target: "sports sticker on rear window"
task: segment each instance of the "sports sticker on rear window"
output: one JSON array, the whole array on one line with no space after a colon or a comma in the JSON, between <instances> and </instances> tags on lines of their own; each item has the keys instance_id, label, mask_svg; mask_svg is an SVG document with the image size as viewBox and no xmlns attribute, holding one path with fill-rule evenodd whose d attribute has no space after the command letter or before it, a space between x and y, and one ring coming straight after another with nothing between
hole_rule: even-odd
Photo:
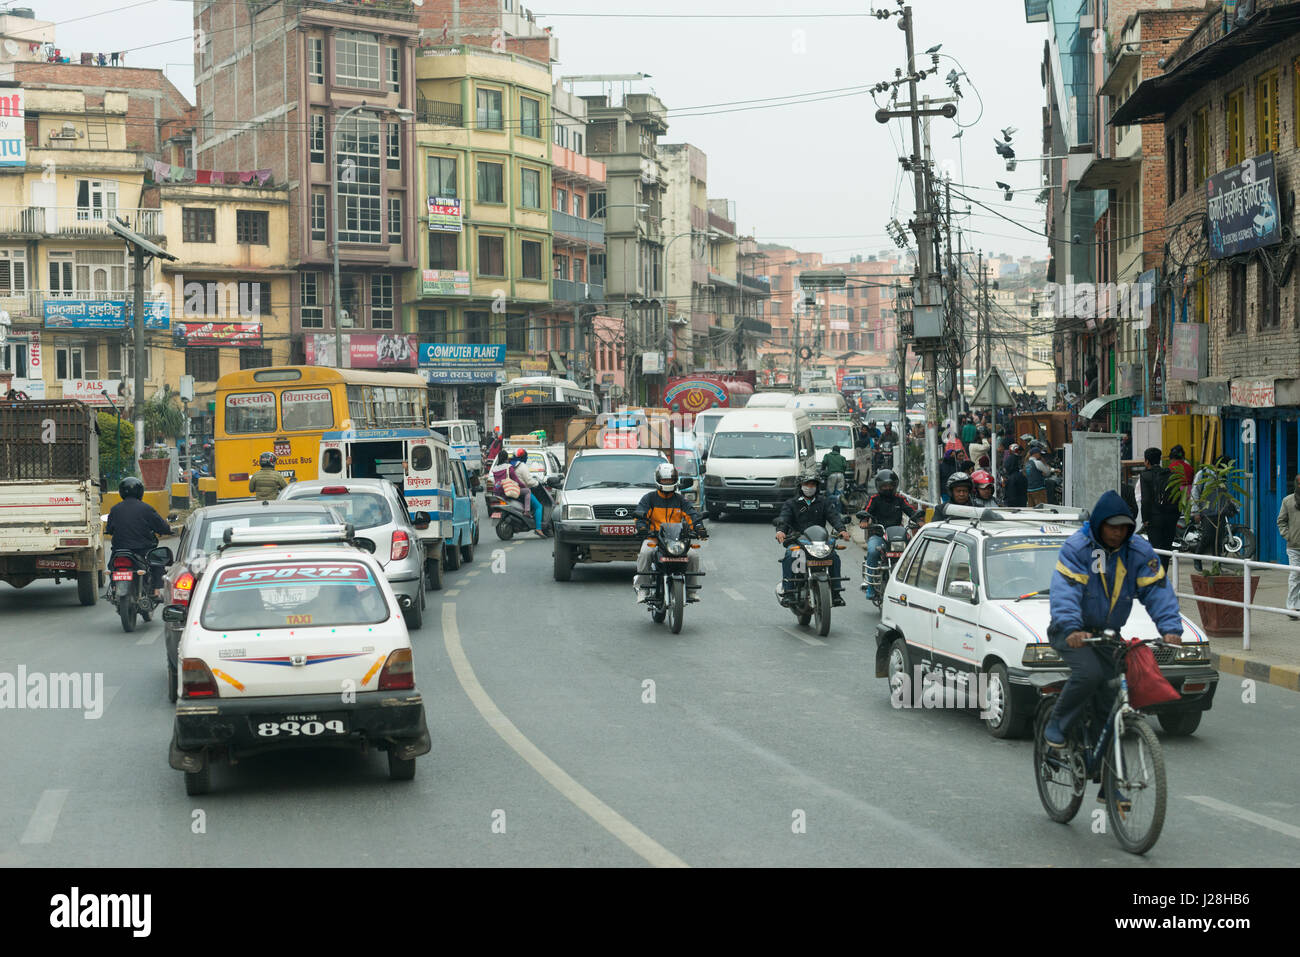
<instances>
[{"instance_id":1,"label":"sports sticker on rear window","mask_svg":"<svg viewBox=\"0 0 1300 957\"><path fill-rule=\"evenodd\" d=\"M244 588L263 587L268 584L279 586L336 584L341 585L375 584L369 571L364 565L353 563L331 562L246 565L223 569L213 586L213 592Z\"/></svg>"}]
</instances>

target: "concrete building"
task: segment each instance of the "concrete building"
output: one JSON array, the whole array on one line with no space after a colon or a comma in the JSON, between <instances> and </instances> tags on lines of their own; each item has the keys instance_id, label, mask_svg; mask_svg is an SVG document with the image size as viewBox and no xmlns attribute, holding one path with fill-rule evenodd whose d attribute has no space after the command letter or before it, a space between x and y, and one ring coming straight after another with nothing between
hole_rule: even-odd
<instances>
[{"instance_id":1,"label":"concrete building","mask_svg":"<svg viewBox=\"0 0 1300 957\"><path fill-rule=\"evenodd\" d=\"M559 59L559 45L550 28L539 26L532 12L516 0L424 0L417 10L420 25L434 45L463 44L489 48L502 53L517 53L541 62L550 63Z\"/></svg>"},{"instance_id":2,"label":"concrete building","mask_svg":"<svg viewBox=\"0 0 1300 957\"><path fill-rule=\"evenodd\" d=\"M196 4L195 26L200 43L195 80L199 121L194 165L212 170L271 169L275 181L289 183L287 264L293 268L291 331L296 361L335 362L336 331L345 333L344 364L376 362L375 338L411 332L404 280L419 260L415 233L417 200L414 123L416 88L413 53L419 37L415 6L407 4L322 3L314 0L274 0L258 4ZM337 291L332 274L332 254L336 240L341 273ZM416 355L408 349L402 367L414 368ZM338 188L337 210L331 202L331 188Z\"/></svg>"}]
</instances>

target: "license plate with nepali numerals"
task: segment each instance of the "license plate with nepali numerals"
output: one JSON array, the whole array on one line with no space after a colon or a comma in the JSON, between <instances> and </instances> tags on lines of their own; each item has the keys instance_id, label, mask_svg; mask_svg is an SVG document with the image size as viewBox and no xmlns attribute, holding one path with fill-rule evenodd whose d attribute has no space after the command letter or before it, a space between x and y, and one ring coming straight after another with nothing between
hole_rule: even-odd
<instances>
[{"instance_id":1,"label":"license plate with nepali numerals","mask_svg":"<svg viewBox=\"0 0 1300 957\"><path fill-rule=\"evenodd\" d=\"M601 535L632 535L636 533L636 527L634 523L629 525L601 525L600 530Z\"/></svg>"},{"instance_id":2,"label":"license plate with nepali numerals","mask_svg":"<svg viewBox=\"0 0 1300 957\"><path fill-rule=\"evenodd\" d=\"M112 581L130 581L133 577L133 573L127 569L122 571L114 571L112 574Z\"/></svg>"},{"instance_id":3,"label":"license plate with nepali numerals","mask_svg":"<svg viewBox=\"0 0 1300 957\"><path fill-rule=\"evenodd\" d=\"M309 714L301 715L287 715L278 718L269 717L264 720L254 719L258 736L263 737L312 737L333 734L347 734L346 722L340 716Z\"/></svg>"},{"instance_id":4,"label":"license plate with nepali numerals","mask_svg":"<svg viewBox=\"0 0 1300 957\"><path fill-rule=\"evenodd\" d=\"M809 567L829 566L833 564L832 559L809 559L807 563Z\"/></svg>"}]
</instances>

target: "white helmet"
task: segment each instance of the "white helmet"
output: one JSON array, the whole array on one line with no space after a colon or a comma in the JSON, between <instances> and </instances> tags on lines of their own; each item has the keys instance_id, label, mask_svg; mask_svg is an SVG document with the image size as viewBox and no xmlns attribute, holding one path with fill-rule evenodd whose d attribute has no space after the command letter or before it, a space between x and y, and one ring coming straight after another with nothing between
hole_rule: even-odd
<instances>
[{"instance_id":1,"label":"white helmet","mask_svg":"<svg viewBox=\"0 0 1300 957\"><path fill-rule=\"evenodd\" d=\"M659 491L665 494L671 494L677 491L679 486L679 478L677 468L670 463L664 462L657 466L655 473L655 481Z\"/></svg>"}]
</instances>

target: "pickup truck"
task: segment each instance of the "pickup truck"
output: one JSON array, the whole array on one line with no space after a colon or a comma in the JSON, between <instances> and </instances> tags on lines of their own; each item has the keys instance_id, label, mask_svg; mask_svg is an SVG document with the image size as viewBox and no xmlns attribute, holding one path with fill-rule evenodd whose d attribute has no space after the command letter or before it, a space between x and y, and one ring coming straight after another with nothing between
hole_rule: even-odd
<instances>
[{"instance_id":1,"label":"pickup truck","mask_svg":"<svg viewBox=\"0 0 1300 957\"><path fill-rule=\"evenodd\" d=\"M80 605L93 606L103 579L101 510L96 423L93 409L75 400L22 401L0 401L0 579L18 589L38 579L76 581Z\"/></svg>"}]
</instances>

